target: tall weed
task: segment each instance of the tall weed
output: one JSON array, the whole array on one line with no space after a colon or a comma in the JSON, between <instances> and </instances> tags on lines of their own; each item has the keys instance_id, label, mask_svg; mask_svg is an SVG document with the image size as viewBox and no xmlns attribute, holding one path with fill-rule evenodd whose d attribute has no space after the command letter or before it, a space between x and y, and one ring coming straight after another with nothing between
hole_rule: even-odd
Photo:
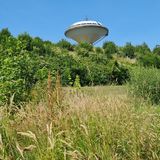
<instances>
[{"instance_id":1,"label":"tall weed","mask_svg":"<svg viewBox=\"0 0 160 160\"><path fill-rule=\"evenodd\" d=\"M134 68L131 73L130 87L131 93L137 97L143 98L143 99L152 103L153 104L159 104L160 102L160 70L155 68L149 68L137 67L139 68Z\"/></svg>"}]
</instances>

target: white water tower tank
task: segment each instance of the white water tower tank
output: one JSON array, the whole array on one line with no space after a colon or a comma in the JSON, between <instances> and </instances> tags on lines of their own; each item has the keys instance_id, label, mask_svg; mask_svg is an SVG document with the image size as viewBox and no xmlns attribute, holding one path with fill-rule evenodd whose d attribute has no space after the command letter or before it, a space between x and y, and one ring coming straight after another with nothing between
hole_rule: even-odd
<instances>
[{"instance_id":1,"label":"white water tower tank","mask_svg":"<svg viewBox=\"0 0 160 160\"><path fill-rule=\"evenodd\" d=\"M92 44L108 35L108 29L99 22L95 21L87 20L83 21L80 21L73 24L65 31L65 36L74 40L79 43L82 42L86 42Z\"/></svg>"}]
</instances>

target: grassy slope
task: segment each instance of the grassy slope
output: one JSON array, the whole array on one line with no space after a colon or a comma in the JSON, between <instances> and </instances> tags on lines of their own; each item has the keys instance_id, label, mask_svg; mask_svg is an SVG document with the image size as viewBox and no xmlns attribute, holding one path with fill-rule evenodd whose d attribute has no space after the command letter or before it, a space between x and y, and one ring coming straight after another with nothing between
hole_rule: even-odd
<instances>
[{"instance_id":1,"label":"grassy slope","mask_svg":"<svg viewBox=\"0 0 160 160\"><path fill-rule=\"evenodd\" d=\"M23 109L19 110L17 114L12 118L2 107L1 109L1 124L0 128L1 136L0 141L1 159L20 159L45 160L50 159L61 160L65 159L72 160L102 160L121 159L126 160L131 159L135 160L142 159L159 159L160 155L160 115L156 108L142 103L136 103L127 96L127 87L121 86L111 86L105 87L86 87L80 90L65 89L65 96L60 96L62 97L52 95L48 100L44 98L37 103L33 102L29 104ZM59 110L63 108L63 112ZM61 100L63 97L63 103Z\"/></svg>"}]
</instances>

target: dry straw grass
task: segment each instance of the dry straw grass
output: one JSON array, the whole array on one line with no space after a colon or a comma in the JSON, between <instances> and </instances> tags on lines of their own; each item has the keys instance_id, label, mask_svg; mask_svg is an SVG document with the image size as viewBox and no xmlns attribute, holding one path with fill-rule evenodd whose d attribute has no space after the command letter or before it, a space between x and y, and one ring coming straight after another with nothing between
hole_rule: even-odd
<instances>
[{"instance_id":1,"label":"dry straw grass","mask_svg":"<svg viewBox=\"0 0 160 160\"><path fill-rule=\"evenodd\" d=\"M8 148L3 143L15 145L15 147L10 147L13 152L6 150L6 154L2 157L14 157L13 159L20 157L24 159L35 159L42 160L51 159L56 160L60 159L69 160L101 160L113 159L117 160L121 159L125 160L129 159L133 160L148 159L159 159L160 155L160 137L159 133L160 125L160 115L156 108L143 103L138 105L129 98L124 87L111 87L82 88L77 92L71 92L69 88L65 88L62 95L62 90L61 86L55 94L51 94L46 101L42 100L38 104L32 102L26 105L25 108L21 108L14 117L14 120L7 120L8 126L4 129L8 133L6 139L3 132L2 139L1 148ZM49 89L48 93L54 93L55 90L51 90ZM8 138L15 136L14 141ZM57 86L61 85L58 81ZM58 97L56 101L55 97Z\"/></svg>"}]
</instances>

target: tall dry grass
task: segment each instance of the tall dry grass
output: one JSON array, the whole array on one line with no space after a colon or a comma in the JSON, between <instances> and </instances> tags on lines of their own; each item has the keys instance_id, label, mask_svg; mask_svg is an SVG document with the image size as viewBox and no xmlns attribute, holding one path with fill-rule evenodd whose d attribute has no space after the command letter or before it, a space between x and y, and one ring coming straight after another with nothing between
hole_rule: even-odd
<instances>
[{"instance_id":1,"label":"tall dry grass","mask_svg":"<svg viewBox=\"0 0 160 160\"><path fill-rule=\"evenodd\" d=\"M133 102L127 95L126 88L122 87L111 87L102 87L84 88L72 93L72 88L65 88L63 91L63 101L61 103L52 103L55 101L55 96L50 96L50 100L54 100L50 105L52 110L56 110L51 118L48 118L50 111L50 107L48 107L48 98L42 100L37 103L31 102L23 108L19 109L17 113L13 116L10 116L5 109L1 108L0 137L0 147L1 159L7 160L14 159L19 159L46 160L50 159L57 160L117 160L121 159L124 160L151 160L149 159L158 160L160 156L160 113L157 108L141 103L138 104ZM63 105L63 110L59 107Z\"/></svg>"}]
</instances>

